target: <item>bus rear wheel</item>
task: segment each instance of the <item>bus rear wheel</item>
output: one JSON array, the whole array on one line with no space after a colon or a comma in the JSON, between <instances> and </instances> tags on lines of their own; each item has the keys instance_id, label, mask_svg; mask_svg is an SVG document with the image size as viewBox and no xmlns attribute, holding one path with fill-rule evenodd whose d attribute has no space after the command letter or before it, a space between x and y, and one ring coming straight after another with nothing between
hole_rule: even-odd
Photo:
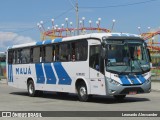
<instances>
[{"instance_id":1,"label":"bus rear wheel","mask_svg":"<svg viewBox=\"0 0 160 120\"><path fill-rule=\"evenodd\" d=\"M43 92L38 90L35 90L34 82L31 80L30 80L27 85L28 93L30 97L41 96Z\"/></svg>"},{"instance_id":2,"label":"bus rear wheel","mask_svg":"<svg viewBox=\"0 0 160 120\"><path fill-rule=\"evenodd\" d=\"M78 92L78 97L80 101L85 102L89 101L90 99L90 95L88 95L87 90L86 84L83 82L81 82L78 86L77 90Z\"/></svg>"}]
</instances>

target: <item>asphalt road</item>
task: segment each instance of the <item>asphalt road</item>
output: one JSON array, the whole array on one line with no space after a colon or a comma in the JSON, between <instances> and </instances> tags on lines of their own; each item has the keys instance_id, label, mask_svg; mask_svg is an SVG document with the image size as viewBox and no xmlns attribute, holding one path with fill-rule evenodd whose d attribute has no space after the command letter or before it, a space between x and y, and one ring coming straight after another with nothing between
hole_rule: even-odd
<instances>
[{"instance_id":1,"label":"asphalt road","mask_svg":"<svg viewBox=\"0 0 160 120\"><path fill-rule=\"evenodd\" d=\"M18 89L11 87L10 87L5 84L0 84L0 111L160 111L160 92L156 91L154 91L148 94L130 95L126 97L124 101L119 102L117 101L112 97L101 97L97 96L93 97L92 101L90 102L79 102L77 96L72 94L70 94L66 96L56 95L57 94L51 92L47 93L46 93L41 97L29 97L26 90ZM147 119L151 120L152 119L158 120L160 118L146 118ZM122 118L122 120L128 120L128 118ZM96 118L99 119L107 119L105 118ZM133 120L136 118L131 118L129 119ZM137 118L141 120L145 118L139 118ZM92 118L87 118L87 120L89 120ZM73 119L79 119L77 118L70 118ZM112 116L110 119L114 119ZM60 119L62 118L58 118L56 119Z\"/></svg>"}]
</instances>

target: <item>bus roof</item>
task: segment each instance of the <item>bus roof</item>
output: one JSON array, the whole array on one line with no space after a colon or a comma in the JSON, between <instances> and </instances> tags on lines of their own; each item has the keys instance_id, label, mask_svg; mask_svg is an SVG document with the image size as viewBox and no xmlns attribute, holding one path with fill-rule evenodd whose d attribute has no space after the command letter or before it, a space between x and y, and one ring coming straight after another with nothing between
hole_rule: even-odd
<instances>
[{"instance_id":1,"label":"bus roof","mask_svg":"<svg viewBox=\"0 0 160 120\"><path fill-rule=\"evenodd\" d=\"M71 40L75 41L73 40L83 39L92 38L96 38L101 40L102 38L102 37L106 36L107 37L111 36L122 37L130 37L135 38L133 37L138 38L140 38L140 35L125 33L91 33L89 34L80 35L76 36L72 36L63 38L56 38L52 40L48 40L35 42L22 44L10 46L9 45L8 49L17 48L25 47L34 46L42 45L45 44L43 45L48 44L55 43L67 41L73 41Z\"/></svg>"}]
</instances>

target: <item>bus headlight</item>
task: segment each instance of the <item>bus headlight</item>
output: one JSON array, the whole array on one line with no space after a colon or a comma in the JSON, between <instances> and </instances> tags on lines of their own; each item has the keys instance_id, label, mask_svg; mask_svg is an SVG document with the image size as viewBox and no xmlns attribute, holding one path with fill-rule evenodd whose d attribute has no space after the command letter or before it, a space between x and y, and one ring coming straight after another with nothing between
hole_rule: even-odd
<instances>
[{"instance_id":1,"label":"bus headlight","mask_svg":"<svg viewBox=\"0 0 160 120\"><path fill-rule=\"evenodd\" d=\"M147 84L151 82L151 77L149 77L145 82L145 84Z\"/></svg>"},{"instance_id":2,"label":"bus headlight","mask_svg":"<svg viewBox=\"0 0 160 120\"><path fill-rule=\"evenodd\" d=\"M107 79L108 81L113 84L119 86L120 84L120 83L112 79L108 78Z\"/></svg>"}]
</instances>

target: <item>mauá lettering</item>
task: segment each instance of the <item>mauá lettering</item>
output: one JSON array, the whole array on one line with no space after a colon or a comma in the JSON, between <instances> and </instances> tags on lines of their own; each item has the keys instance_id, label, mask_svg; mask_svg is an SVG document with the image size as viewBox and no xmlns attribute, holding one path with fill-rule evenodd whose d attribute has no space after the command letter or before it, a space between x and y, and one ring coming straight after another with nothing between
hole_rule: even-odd
<instances>
[{"instance_id":1,"label":"mau\u00e1 lettering","mask_svg":"<svg viewBox=\"0 0 160 120\"><path fill-rule=\"evenodd\" d=\"M31 70L29 66L29 68L25 67L27 68L16 68L16 74L31 74Z\"/></svg>"}]
</instances>

